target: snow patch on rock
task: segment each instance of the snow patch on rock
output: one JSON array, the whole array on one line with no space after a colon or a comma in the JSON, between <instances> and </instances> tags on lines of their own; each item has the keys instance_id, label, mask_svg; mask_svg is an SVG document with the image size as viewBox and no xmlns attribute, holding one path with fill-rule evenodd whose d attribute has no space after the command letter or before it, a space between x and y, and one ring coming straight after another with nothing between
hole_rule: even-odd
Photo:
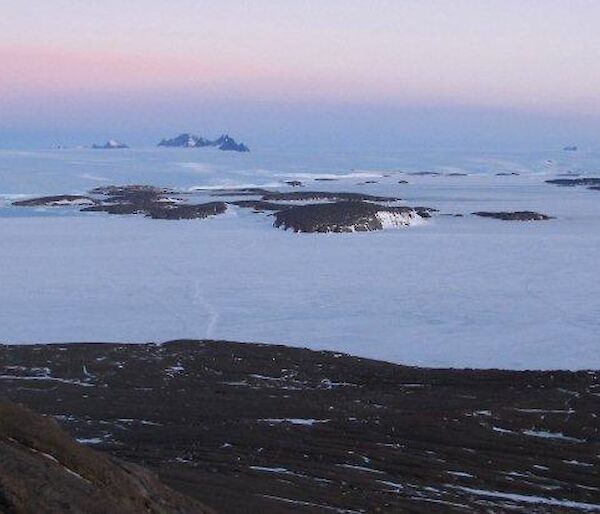
<instances>
[{"instance_id":1,"label":"snow patch on rock","mask_svg":"<svg viewBox=\"0 0 600 514\"><path fill-rule=\"evenodd\" d=\"M417 224L423 221L423 218L416 213L417 212L412 210L404 212L384 211L377 211L376 216L381 224L383 229L393 229L406 227L412 225Z\"/></svg>"}]
</instances>

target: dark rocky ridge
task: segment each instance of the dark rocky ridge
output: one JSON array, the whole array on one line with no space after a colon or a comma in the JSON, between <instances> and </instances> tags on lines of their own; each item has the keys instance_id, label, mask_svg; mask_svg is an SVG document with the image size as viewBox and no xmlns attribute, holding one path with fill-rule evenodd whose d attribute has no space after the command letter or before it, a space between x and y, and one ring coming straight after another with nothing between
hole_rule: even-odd
<instances>
[{"instance_id":1,"label":"dark rocky ridge","mask_svg":"<svg viewBox=\"0 0 600 514\"><path fill-rule=\"evenodd\" d=\"M196 500L184 496L166 487L149 471L137 465L125 462L77 443L61 429L54 418L41 416L10 402L0 401L0 511L4 514L26 514L30 513L61 514L65 513L98 514L116 513L129 514L147 513L158 514L197 514L214 512Z\"/></svg>"},{"instance_id":2,"label":"dark rocky ridge","mask_svg":"<svg viewBox=\"0 0 600 514\"><path fill-rule=\"evenodd\" d=\"M90 196L66 195L28 199L14 202L13 205L21 207L86 204L88 206L81 209L82 212L105 212L109 214L124 215L140 214L155 219L175 220L184 219L200 219L224 213L228 206L223 202L212 202L200 204L190 204L185 202L178 193L169 189L143 185L128 185L126 186L109 186L96 188L90 191Z\"/></svg>"},{"instance_id":3,"label":"dark rocky ridge","mask_svg":"<svg viewBox=\"0 0 600 514\"><path fill-rule=\"evenodd\" d=\"M190 204L159 206L155 206L146 211L146 215L154 219L172 220L193 219L202 219L225 213L227 209L227 205L223 202L211 202L200 204Z\"/></svg>"},{"instance_id":4,"label":"dark rocky ridge","mask_svg":"<svg viewBox=\"0 0 600 514\"><path fill-rule=\"evenodd\" d=\"M583 178L578 178L564 179L566 178L547 180L546 183L565 187L569 187L584 186L592 190L597 190L600 186L600 178L590 177Z\"/></svg>"},{"instance_id":5,"label":"dark rocky ridge","mask_svg":"<svg viewBox=\"0 0 600 514\"><path fill-rule=\"evenodd\" d=\"M402 512L425 513L484 512L557 513L580 512L600 503L600 372L463 370L413 368L346 356L341 354L274 346L202 341L182 341L161 345L95 344L0 346L0 395L57 418L72 434L109 454L148 467L173 488L223 512L250 514L259 513Z\"/></svg>"},{"instance_id":6,"label":"dark rocky ridge","mask_svg":"<svg viewBox=\"0 0 600 514\"><path fill-rule=\"evenodd\" d=\"M188 133L184 133L174 138L161 140L157 146L162 147L204 148L207 147L214 147L224 151L249 152L249 148L244 143L238 143L228 135L223 135L215 140L211 140Z\"/></svg>"},{"instance_id":7,"label":"dark rocky ridge","mask_svg":"<svg viewBox=\"0 0 600 514\"><path fill-rule=\"evenodd\" d=\"M400 198L379 196L360 193L344 192L303 191L279 192L267 191L262 194L262 199L266 201L347 201L345 200L354 201L383 202L393 202L401 200Z\"/></svg>"},{"instance_id":8,"label":"dark rocky ridge","mask_svg":"<svg viewBox=\"0 0 600 514\"><path fill-rule=\"evenodd\" d=\"M236 189L223 189L212 192L212 196L260 196L261 200L274 202L281 201L307 202L312 201L343 201L347 200L358 201L383 202L394 202L402 199L394 197L379 196L353 192L308 191L291 191L283 192L270 190L262 188L238 188Z\"/></svg>"},{"instance_id":9,"label":"dark rocky ridge","mask_svg":"<svg viewBox=\"0 0 600 514\"><path fill-rule=\"evenodd\" d=\"M507 221L538 221L554 219L553 217L543 214L531 211L498 212L489 212L482 211L478 212L474 212L473 215L497 219Z\"/></svg>"},{"instance_id":10,"label":"dark rocky ridge","mask_svg":"<svg viewBox=\"0 0 600 514\"><path fill-rule=\"evenodd\" d=\"M431 217L431 212L438 212L433 208L380 205L374 202L395 203L399 198L348 192L294 191L283 192L254 187L237 189L207 190L212 196L227 197L244 197L248 199L227 202L221 201L198 204L188 203L185 197L189 194L169 189L145 185L132 185L118 186L113 185L95 188L89 192L89 196L75 195L64 195L35 198L17 201L12 204L21 207L46 206L83 205L82 212L102 212L119 215L144 215L150 218L168 220L199 219L222 214L227 210L227 203L243 208L252 208L257 212L276 211L274 226L301 232L343 232L381 230L385 223L396 226L407 225L414 219ZM303 204L322 200L322 204ZM305 205L297 205L290 202L298 202Z\"/></svg>"},{"instance_id":11,"label":"dark rocky ridge","mask_svg":"<svg viewBox=\"0 0 600 514\"><path fill-rule=\"evenodd\" d=\"M199 191L210 192L212 196L224 197L225 196L262 196L267 195L273 193L273 191L267 189L261 188L249 187L251 188L244 188L220 189L216 190L196 189Z\"/></svg>"},{"instance_id":12,"label":"dark rocky ridge","mask_svg":"<svg viewBox=\"0 0 600 514\"><path fill-rule=\"evenodd\" d=\"M279 204L271 202L260 200L238 200L240 201L229 202L233 205L243 208L251 208L257 211L278 211L290 208L290 205L286 204Z\"/></svg>"},{"instance_id":13,"label":"dark rocky ridge","mask_svg":"<svg viewBox=\"0 0 600 514\"><path fill-rule=\"evenodd\" d=\"M105 149L103 150L112 149L127 149L130 147L129 146L121 142L114 140L110 140L103 144L94 144L92 145L92 149Z\"/></svg>"},{"instance_id":14,"label":"dark rocky ridge","mask_svg":"<svg viewBox=\"0 0 600 514\"><path fill-rule=\"evenodd\" d=\"M200 219L224 213L228 206L223 202L213 202L201 204L186 204L179 198L171 198L176 193L168 189L134 185L136 186L112 186L94 189L91 193L105 196L104 202L81 210L85 212L94 211L102 211L111 214L142 214L154 219L166 219L170 220L183 219Z\"/></svg>"},{"instance_id":15,"label":"dark rocky ridge","mask_svg":"<svg viewBox=\"0 0 600 514\"><path fill-rule=\"evenodd\" d=\"M47 196L21 200L13 202L13 205L23 207L38 207L42 206L46 207L53 206L76 205L89 204L94 204L98 201L88 196L80 195L57 195L53 196Z\"/></svg>"},{"instance_id":16,"label":"dark rocky ridge","mask_svg":"<svg viewBox=\"0 0 600 514\"><path fill-rule=\"evenodd\" d=\"M406 219L406 225L412 219L421 217L414 209L407 207L390 207L362 201L342 201L334 203L313 204L298 206L279 211L274 214L275 219L274 226L279 228L290 229L296 232L338 232L371 231L384 229L384 224L379 217L380 213L387 213L392 216L398 216L398 221L402 217Z\"/></svg>"}]
</instances>

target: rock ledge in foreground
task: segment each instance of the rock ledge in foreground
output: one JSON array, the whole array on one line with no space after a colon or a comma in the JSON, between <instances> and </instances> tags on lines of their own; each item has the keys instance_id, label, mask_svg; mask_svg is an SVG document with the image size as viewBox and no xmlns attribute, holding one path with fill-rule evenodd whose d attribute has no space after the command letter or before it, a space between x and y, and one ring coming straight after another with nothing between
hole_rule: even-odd
<instances>
[{"instance_id":1,"label":"rock ledge in foreground","mask_svg":"<svg viewBox=\"0 0 600 514\"><path fill-rule=\"evenodd\" d=\"M30 410L9 402L0 401L0 511L7 514L36 512L50 514L69 512L74 513L100 514L112 512L126 514L148 513L157 514L208 514L214 511L203 506L199 501L189 498L166 487L151 472L140 466L121 461L77 443L61 429L54 419L35 414Z\"/></svg>"}]
</instances>

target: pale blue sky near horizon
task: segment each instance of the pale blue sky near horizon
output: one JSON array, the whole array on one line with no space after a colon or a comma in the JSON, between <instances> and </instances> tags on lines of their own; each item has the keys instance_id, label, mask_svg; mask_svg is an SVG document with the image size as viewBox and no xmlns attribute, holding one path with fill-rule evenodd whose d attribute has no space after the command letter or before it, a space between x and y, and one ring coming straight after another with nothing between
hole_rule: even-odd
<instances>
[{"instance_id":1,"label":"pale blue sky near horizon","mask_svg":"<svg viewBox=\"0 0 600 514\"><path fill-rule=\"evenodd\" d=\"M179 131L194 131L212 135L226 130L254 145L332 145L488 147L517 146L551 147L574 143L600 148L600 2L589 0L428 0L343 0L254 1L144 0L89 2L58 0L19 2L2 0L0 24L0 96L0 147L88 144L93 140L114 137L142 145Z\"/></svg>"}]
</instances>

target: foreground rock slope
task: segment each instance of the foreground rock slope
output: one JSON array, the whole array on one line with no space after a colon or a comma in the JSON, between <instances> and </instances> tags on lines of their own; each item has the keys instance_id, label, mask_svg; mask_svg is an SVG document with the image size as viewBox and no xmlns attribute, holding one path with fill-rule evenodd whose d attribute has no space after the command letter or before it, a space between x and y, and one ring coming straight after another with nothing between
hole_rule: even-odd
<instances>
[{"instance_id":1,"label":"foreground rock slope","mask_svg":"<svg viewBox=\"0 0 600 514\"><path fill-rule=\"evenodd\" d=\"M132 514L142 513L163 514L197 514L214 512L198 502L166 487L149 471L137 465L118 460L77 443L61 429L54 419L41 416L13 403L0 401L0 510L3 514L64 513L99 514L113 513Z\"/></svg>"},{"instance_id":2,"label":"foreground rock slope","mask_svg":"<svg viewBox=\"0 0 600 514\"><path fill-rule=\"evenodd\" d=\"M54 417L76 438L113 456L151 468L168 485L220 511L231 513L402 513L505 512L538 513L594 512L600 509L600 372L521 372L490 370L443 370L406 367L331 353L275 346L205 341L181 341L157 345L91 344L0 346L0 395ZM68 467L83 475L70 461Z\"/></svg>"}]
</instances>

